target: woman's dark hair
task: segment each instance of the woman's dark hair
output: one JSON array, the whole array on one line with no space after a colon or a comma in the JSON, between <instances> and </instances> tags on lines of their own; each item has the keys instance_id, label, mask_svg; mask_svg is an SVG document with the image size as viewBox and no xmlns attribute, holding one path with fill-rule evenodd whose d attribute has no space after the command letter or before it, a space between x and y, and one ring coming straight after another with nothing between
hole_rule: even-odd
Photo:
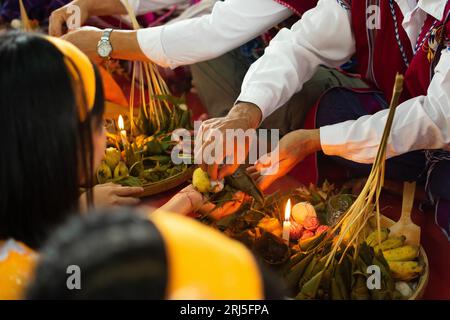
<instances>
[{"instance_id":1,"label":"woman's dark hair","mask_svg":"<svg viewBox=\"0 0 450 320\"><path fill-rule=\"evenodd\" d=\"M43 37L25 33L13 32L0 35L0 103L2 147L0 166L0 189L3 193L0 202L0 239L13 238L35 249L40 246L54 227L66 219L69 212L78 210L79 188L82 179L89 187L93 180L93 151L92 130L97 130L101 127L104 104L103 88L99 74L96 71L96 104L84 122L78 121L77 104L80 84L74 84L65 63L63 54L53 45Z\"/></svg>"},{"instance_id":2,"label":"woman's dark hair","mask_svg":"<svg viewBox=\"0 0 450 320\"><path fill-rule=\"evenodd\" d=\"M165 299L168 280L168 262L165 250L165 245L162 236L154 224L146 218L138 215L131 208L118 209L96 212L72 217L69 221L54 232L42 249L39 263L35 272L35 278L28 289L26 298L31 300L58 299L63 300L84 299ZM79 270L80 288L68 288L68 279L72 274L68 271L73 270L73 276ZM70 284L77 285L75 278Z\"/></svg>"}]
</instances>

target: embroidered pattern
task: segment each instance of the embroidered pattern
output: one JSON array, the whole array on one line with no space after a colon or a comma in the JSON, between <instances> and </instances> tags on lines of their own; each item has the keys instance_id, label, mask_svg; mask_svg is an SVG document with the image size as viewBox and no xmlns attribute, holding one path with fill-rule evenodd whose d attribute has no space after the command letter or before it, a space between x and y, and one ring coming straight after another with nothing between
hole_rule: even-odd
<instances>
[{"instance_id":1,"label":"embroidered pattern","mask_svg":"<svg viewBox=\"0 0 450 320\"><path fill-rule=\"evenodd\" d=\"M377 87L378 85L376 79L375 80L374 61L375 41L377 32L376 28L372 28L372 29L367 27L368 50L369 54L368 59L368 66L366 74L367 79L371 80ZM380 1L378 0L366 0L366 11L367 13L367 8L374 5L378 7L380 6Z\"/></svg>"},{"instance_id":2,"label":"embroidered pattern","mask_svg":"<svg viewBox=\"0 0 450 320\"><path fill-rule=\"evenodd\" d=\"M394 1L390 0L389 3L394 23L395 32L395 36L405 64L408 68L409 66L409 61L407 57L405 49L401 41L399 31L398 23L397 18L394 7ZM417 39L413 54L415 55L418 51L424 44L427 39L428 39L432 32L438 22L437 19L432 25L424 37L423 37L422 41L419 41L420 37L421 36L423 31L423 27Z\"/></svg>"},{"instance_id":3,"label":"embroidered pattern","mask_svg":"<svg viewBox=\"0 0 450 320\"><path fill-rule=\"evenodd\" d=\"M336 0L339 5L346 10L350 10L351 8L351 0Z\"/></svg>"}]
</instances>

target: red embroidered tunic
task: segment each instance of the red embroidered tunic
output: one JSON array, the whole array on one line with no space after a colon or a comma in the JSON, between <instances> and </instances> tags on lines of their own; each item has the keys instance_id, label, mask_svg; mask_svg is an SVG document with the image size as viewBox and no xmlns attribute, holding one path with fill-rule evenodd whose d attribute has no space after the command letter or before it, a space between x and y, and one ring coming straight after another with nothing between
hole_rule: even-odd
<instances>
[{"instance_id":1,"label":"red embroidered tunic","mask_svg":"<svg viewBox=\"0 0 450 320\"><path fill-rule=\"evenodd\" d=\"M277 2L285 6L293 11L298 15L302 15L302 14L310 9L314 8L317 4L317 0L274 0Z\"/></svg>"},{"instance_id":2,"label":"red embroidered tunic","mask_svg":"<svg viewBox=\"0 0 450 320\"><path fill-rule=\"evenodd\" d=\"M396 72L398 72L405 75L405 86L402 101L416 96L425 95L430 84L434 67L439 59L439 53L445 47L446 31L449 26L450 5L447 4L442 21L437 21L433 16L428 15L418 39L417 53L414 54L410 41L401 24L403 17L400 9L394 0L392 8L388 0L347 1L352 10L352 24L356 42L356 51L359 73L377 88L384 92L386 99L390 100ZM367 9L368 5L378 5L380 9L380 29L367 29ZM429 38L431 30L437 30L437 37L443 40L438 48L435 47L433 60L428 59ZM392 9L395 11L396 23L392 13Z\"/></svg>"}]
</instances>

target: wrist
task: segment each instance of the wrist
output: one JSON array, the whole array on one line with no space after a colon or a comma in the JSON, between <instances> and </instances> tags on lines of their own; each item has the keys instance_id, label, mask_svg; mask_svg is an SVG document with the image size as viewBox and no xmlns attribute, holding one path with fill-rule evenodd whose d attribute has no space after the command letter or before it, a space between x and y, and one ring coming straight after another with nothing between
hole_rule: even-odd
<instances>
[{"instance_id":1,"label":"wrist","mask_svg":"<svg viewBox=\"0 0 450 320\"><path fill-rule=\"evenodd\" d=\"M137 37L137 31L119 30L114 30L111 35L110 40L113 50L110 56L115 59L129 60L138 61L148 61L148 57L144 54L138 42Z\"/></svg>"},{"instance_id":2,"label":"wrist","mask_svg":"<svg viewBox=\"0 0 450 320\"><path fill-rule=\"evenodd\" d=\"M315 129L311 130L303 130L305 135L305 143L307 150L309 150L311 154L312 153L316 152L321 151L320 134L320 130L318 129Z\"/></svg>"},{"instance_id":3,"label":"wrist","mask_svg":"<svg viewBox=\"0 0 450 320\"><path fill-rule=\"evenodd\" d=\"M94 12L95 0L77 0L69 4L69 5L73 5L78 7L80 9L81 13L81 14L85 14L87 17L91 17L92 13L93 10Z\"/></svg>"},{"instance_id":4,"label":"wrist","mask_svg":"<svg viewBox=\"0 0 450 320\"><path fill-rule=\"evenodd\" d=\"M228 117L232 118L236 118L245 119L247 123L247 129L254 129L258 128L260 123L262 119L262 113L259 107L253 103L243 102L239 102L228 112Z\"/></svg>"},{"instance_id":5,"label":"wrist","mask_svg":"<svg viewBox=\"0 0 450 320\"><path fill-rule=\"evenodd\" d=\"M300 129L293 132L295 136L293 141L296 141L294 148L292 148L292 151L299 150L303 153L311 154L315 152L321 151L320 134L320 130L317 129L309 130Z\"/></svg>"}]
</instances>

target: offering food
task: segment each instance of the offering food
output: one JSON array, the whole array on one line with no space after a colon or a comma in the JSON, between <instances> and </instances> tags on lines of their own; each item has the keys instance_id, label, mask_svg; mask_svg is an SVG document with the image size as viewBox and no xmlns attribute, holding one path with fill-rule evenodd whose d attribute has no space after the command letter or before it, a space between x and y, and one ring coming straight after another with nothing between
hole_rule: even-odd
<instances>
[{"instance_id":1,"label":"offering food","mask_svg":"<svg viewBox=\"0 0 450 320\"><path fill-rule=\"evenodd\" d=\"M316 218L318 216L317 215L313 206L308 202L300 202L295 205L292 209L292 215L295 221L301 224L303 224L305 220L306 219L312 217Z\"/></svg>"},{"instance_id":2,"label":"offering food","mask_svg":"<svg viewBox=\"0 0 450 320\"><path fill-rule=\"evenodd\" d=\"M161 134L152 136L138 135L121 153L116 145L121 146L119 140L110 135L108 142L109 146L106 150L104 159L97 170L97 177L98 183L103 183L112 182L127 186L145 186L151 184L162 182L165 180L184 173L188 168L186 164L175 165L171 160L170 154L173 144L167 134Z\"/></svg>"},{"instance_id":3,"label":"offering food","mask_svg":"<svg viewBox=\"0 0 450 320\"><path fill-rule=\"evenodd\" d=\"M182 183L190 178L190 168L185 164L174 164L171 159L171 151L176 143L171 141L171 136L174 130L181 128L192 130L192 114L182 98L172 96L168 87L155 64L137 61L133 63L128 117L126 122L120 114L117 129L114 118L113 125L108 129L107 138L108 147L105 153L105 159L97 171L97 177L98 183L112 182L124 185L144 187L144 196L164 191ZM133 11L128 5L124 4L127 10L134 29L140 29L139 24ZM138 91L140 105L137 104L135 91ZM192 157L188 154L181 157Z\"/></svg>"}]
</instances>

